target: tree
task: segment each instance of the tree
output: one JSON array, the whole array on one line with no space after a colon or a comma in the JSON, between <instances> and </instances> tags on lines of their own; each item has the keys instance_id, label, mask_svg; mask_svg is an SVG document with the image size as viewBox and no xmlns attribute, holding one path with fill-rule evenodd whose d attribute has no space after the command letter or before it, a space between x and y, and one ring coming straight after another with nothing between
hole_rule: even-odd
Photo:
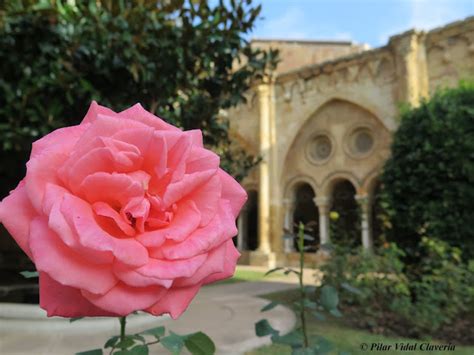
<instances>
[{"instance_id":1,"label":"tree","mask_svg":"<svg viewBox=\"0 0 474 355\"><path fill-rule=\"evenodd\" d=\"M401 245L413 250L423 236L428 236L444 240L453 246L460 247L466 257L474 257L474 229L471 224L474 219L474 83L464 83L454 89L446 89L438 92L428 101L422 102L419 107L405 110L401 116L401 123L394 137L391 157L385 164L382 180L384 192L384 202L392 222L391 236Z\"/></svg>"},{"instance_id":2,"label":"tree","mask_svg":"<svg viewBox=\"0 0 474 355\"><path fill-rule=\"evenodd\" d=\"M253 6L250 0L219 2L211 7L207 1L181 0L102 1L18 0L2 6L0 12L0 118L1 161L2 195L6 194L24 174L24 164L28 156L31 142L52 130L65 125L78 124L93 99L118 111L139 101L146 108L172 123L185 129L202 128L206 145L217 150L223 158L223 165L235 169L230 172L241 178L255 160L228 138L229 119L218 116L219 110L231 107L245 100L243 94L254 80L258 80L277 64L277 52L254 49L246 39L260 13L261 6ZM232 161L231 156L239 156L238 161Z\"/></svg>"}]
</instances>

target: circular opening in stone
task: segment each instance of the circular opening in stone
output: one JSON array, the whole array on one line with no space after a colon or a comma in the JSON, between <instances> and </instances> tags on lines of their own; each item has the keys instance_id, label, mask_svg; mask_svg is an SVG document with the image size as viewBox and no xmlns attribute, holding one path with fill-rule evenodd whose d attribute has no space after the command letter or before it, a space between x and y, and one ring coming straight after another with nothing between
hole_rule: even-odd
<instances>
[{"instance_id":1,"label":"circular opening in stone","mask_svg":"<svg viewBox=\"0 0 474 355\"><path fill-rule=\"evenodd\" d=\"M363 154L367 153L371 151L374 145L374 138L371 132L365 128L357 129L352 135L352 140L351 149L353 153L358 154Z\"/></svg>"},{"instance_id":2,"label":"circular opening in stone","mask_svg":"<svg viewBox=\"0 0 474 355\"><path fill-rule=\"evenodd\" d=\"M326 159L330 156L332 149L332 145L331 140L326 135L320 135L313 138L310 144L309 151L311 158L316 161L321 161Z\"/></svg>"}]
</instances>

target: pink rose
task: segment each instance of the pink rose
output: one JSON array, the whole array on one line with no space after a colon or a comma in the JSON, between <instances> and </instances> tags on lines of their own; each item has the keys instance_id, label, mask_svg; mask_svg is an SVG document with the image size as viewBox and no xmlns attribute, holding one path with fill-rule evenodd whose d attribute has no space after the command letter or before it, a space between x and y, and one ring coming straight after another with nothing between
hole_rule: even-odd
<instances>
[{"instance_id":1,"label":"pink rose","mask_svg":"<svg viewBox=\"0 0 474 355\"><path fill-rule=\"evenodd\" d=\"M40 305L51 316L123 316L140 309L157 316L167 312L175 319L182 314L202 285L233 276L239 254L231 241L237 232L235 220L247 197L241 186L219 167L219 157L203 147L201 130L182 131L148 112L138 104L120 113L116 113L93 102L81 124L56 130L34 143L25 178L0 204L0 219L19 245L35 264L39 272L40 292Z\"/></svg>"}]
</instances>

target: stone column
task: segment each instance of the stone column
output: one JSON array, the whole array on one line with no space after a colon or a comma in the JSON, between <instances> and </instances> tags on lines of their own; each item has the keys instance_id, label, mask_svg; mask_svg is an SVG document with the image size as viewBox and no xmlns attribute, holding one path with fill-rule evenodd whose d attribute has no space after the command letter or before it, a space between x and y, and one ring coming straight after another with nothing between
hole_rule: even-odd
<instances>
[{"instance_id":1,"label":"stone column","mask_svg":"<svg viewBox=\"0 0 474 355\"><path fill-rule=\"evenodd\" d=\"M270 236L270 211L271 185L270 181L271 139L271 125L270 121L271 117L270 103L271 95L271 86L265 82L257 86L259 109L259 125L260 155L262 159L259 165L259 241L258 251L264 253L271 253Z\"/></svg>"},{"instance_id":2,"label":"stone column","mask_svg":"<svg viewBox=\"0 0 474 355\"><path fill-rule=\"evenodd\" d=\"M238 228L237 243L237 247L239 251L243 251L248 249L247 240L248 242L248 237L247 233L248 229L247 227L248 219L248 210L247 205L246 203L243 207L238 220Z\"/></svg>"},{"instance_id":3,"label":"stone column","mask_svg":"<svg viewBox=\"0 0 474 355\"><path fill-rule=\"evenodd\" d=\"M315 197L313 200L318 208L319 216L319 227L320 245L324 245L330 243L329 223L329 219L330 199L326 197Z\"/></svg>"},{"instance_id":4,"label":"stone column","mask_svg":"<svg viewBox=\"0 0 474 355\"><path fill-rule=\"evenodd\" d=\"M397 98L398 102L405 102L417 107L422 98L427 98L429 91L429 84L425 43L425 33L413 30L401 34L391 37L389 41L389 46L392 47L396 64L396 75L398 79Z\"/></svg>"},{"instance_id":5,"label":"stone column","mask_svg":"<svg viewBox=\"0 0 474 355\"><path fill-rule=\"evenodd\" d=\"M288 233L293 233L293 216L295 205L293 200L289 199L285 199L283 200L284 210L284 228L290 232ZM289 239L284 239L283 242L283 249L285 253L290 253L295 251L294 245L293 238Z\"/></svg>"},{"instance_id":6,"label":"stone column","mask_svg":"<svg viewBox=\"0 0 474 355\"><path fill-rule=\"evenodd\" d=\"M368 250L372 250L373 243L372 239L371 226L371 201L368 195L356 195L355 198L358 203L360 207L361 213L361 230L362 246Z\"/></svg>"}]
</instances>

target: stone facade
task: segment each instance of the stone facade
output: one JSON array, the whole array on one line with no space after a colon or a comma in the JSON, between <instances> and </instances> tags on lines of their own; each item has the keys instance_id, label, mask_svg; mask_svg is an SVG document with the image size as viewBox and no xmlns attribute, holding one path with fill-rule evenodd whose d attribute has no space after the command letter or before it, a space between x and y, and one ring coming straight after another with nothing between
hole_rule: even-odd
<instances>
[{"instance_id":1,"label":"stone facade","mask_svg":"<svg viewBox=\"0 0 474 355\"><path fill-rule=\"evenodd\" d=\"M402 103L416 105L438 87L455 85L462 79L474 78L474 17L427 32L413 30L391 37L387 45L371 50L345 42L338 45L333 42L258 41L253 44L262 48L281 48L282 62L278 70L246 93L247 103L228 111L231 122L232 135L252 153L262 157L262 161L242 183L251 196L252 213L259 212L257 217L244 210L239 220L238 245L243 254L241 262L250 264L279 265L290 264L296 260L293 243L283 239L283 228L291 229L296 219L315 222L317 245L330 242L330 221L328 215L337 200L336 191L352 191L349 196L359 208L358 228L360 243L370 250L374 241L373 209L379 174L390 153L391 138L398 125L398 106ZM321 252L307 254L307 259L317 262ZM258 230L257 236L248 232Z\"/></svg>"}]
</instances>

